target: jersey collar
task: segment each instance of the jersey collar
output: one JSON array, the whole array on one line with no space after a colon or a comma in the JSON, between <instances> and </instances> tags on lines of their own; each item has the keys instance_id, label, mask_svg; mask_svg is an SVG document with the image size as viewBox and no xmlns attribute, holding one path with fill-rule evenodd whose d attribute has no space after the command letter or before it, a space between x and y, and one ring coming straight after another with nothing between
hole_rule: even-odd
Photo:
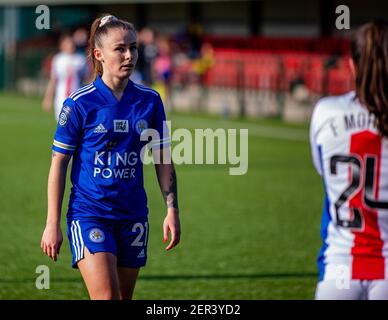
<instances>
[{"instance_id":1,"label":"jersey collar","mask_svg":"<svg viewBox=\"0 0 388 320\"><path fill-rule=\"evenodd\" d=\"M117 100L117 99L107 85L102 80L100 75L97 75L96 79L94 82L94 84L97 89L102 95L106 101L110 104L117 104L125 100L128 95L128 93L131 89L133 85L133 82L129 79L128 78L128 83L126 87L120 100Z\"/></svg>"}]
</instances>

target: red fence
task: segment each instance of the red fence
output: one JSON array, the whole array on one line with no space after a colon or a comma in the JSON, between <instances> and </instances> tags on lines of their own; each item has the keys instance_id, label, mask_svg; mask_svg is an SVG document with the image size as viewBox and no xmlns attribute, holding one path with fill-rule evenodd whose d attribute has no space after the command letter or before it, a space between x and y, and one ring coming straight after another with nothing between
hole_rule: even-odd
<instances>
[{"instance_id":1,"label":"red fence","mask_svg":"<svg viewBox=\"0 0 388 320\"><path fill-rule=\"evenodd\" d=\"M265 51L275 53L275 52L280 53L293 51L294 52L311 53L333 55L341 56L350 54L350 43L348 39L344 38L338 38L332 37L328 38L324 37L320 38L303 38L297 37L293 38L287 37L288 38L257 37L223 36L205 35L202 41L209 43L216 49L222 48L247 49L258 51Z\"/></svg>"},{"instance_id":2,"label":"red fence","mask_svg":"<svg viewBox=\"0 0 388 320\"><path fill-rule=\"evenodd\" d=\"M328 55L307 53L284 52L275 54L249 50L241 50L230 49L226 50L216 50L215 53L214 65L209 69L204 78L204 85L211 87L217 87L240 88L256 90L266 90L283 92L291 90L294 84L304 84L310 92L319 95L336 95L344 93L353 89L353 78L348 63L348 58L344 57L334 58Z\"/></svg>"}]
</instances>

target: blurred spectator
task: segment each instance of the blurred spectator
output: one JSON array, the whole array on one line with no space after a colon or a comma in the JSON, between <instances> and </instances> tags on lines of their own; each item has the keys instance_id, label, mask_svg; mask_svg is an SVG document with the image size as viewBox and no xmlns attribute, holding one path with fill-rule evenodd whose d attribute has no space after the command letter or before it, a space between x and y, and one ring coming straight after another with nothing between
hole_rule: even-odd
<instances>
[{"instance_id":1,"label":"blurred spectator","mask_svg":"<svg viewBox=\"0 0 388 320\"><path fill-rule=\"evenodd\" d=\"M74 32L72 37L76 48L76 52L84 56L86 60L86 74L84 78L84 82L88 83L94 81L93 74L93 67L91 59L88 59L88 45L89 33L87 29L83 27L78 27Z\"/></svg>"},{"instance_id":2,"label":"blurred spectator","mask_svg":"<svg viewBox=\"0 0 388 320\"><path fill-rule=\"evenodd\" d=\"M158 39L157 44L157 56L155 60L154 68L156 80L161 81L165 82L163 83L168 83L170 79L171 75L171 54L170 45L168 40L166 37L162 37Z\"/></svg>"},{"instance_id":3,"label":"blurred spectator","mask_svg":"<svg viewBox=\"0 0 388 320\"><path fill-rule=\"evenodd\" d=\"M168 38L161 36L157 41L157 57L156 57L153 70L154 72L156 83L161 94L165 104L168 110L170 109L170 83L172 71L171 72L172 66L172 61L170 44Z\"/></svg>"},{"instance_id":4,"label":"blurred spectator","mask_svg":"<svg viewBox=\"0 0 388 320\"><path fill-rule=\"evenodd\" d=\"M209 43L204 43L201 47L200 54L198 58L193 61L193 70L196 77L201 83L202 85L204 84L206 75L209 69L214 65L215 59L214 54L214 50L211 44Z\"/></svg>"},{"instance_id":5,"label":"blurred spectator","mask_svg":"<svg viewBox=\"0 0 388 320\"><path fill-rule=\"evenodd\" d=\"M55 117L57 121L64 101L71 93L80 88L87 73L87 66L85 56L80 54L76 53L76 47L73 39L71 35L66 33L61 36L59 42L59 46L60 52L53 57L50 70L50 77L42 104L43 111L49 112L54 104Z\"/></svg>"},{"instance_id":6,"label":"blurred spectator","mask_svg":"<svg viewBox=\"0 0 388 320\"><path fill-rule=\"evenodd\" d=\"M86 55L88 44L88 40L89 36L88 32L85 28L81 27L75 30L73 34L73 38L77 53L84 54Z\"/></svg>"},{"instance_id":7,"label":"blurred spectator","mask_svg":"<svg viewBox=\"0 0 388 320\"><path fill-rule=\"evenodd\" d=\"M187 27L187 38L188 42L189 50L188 54L191 59L196 59L199 57L202 44L203 29L200 23L192 19L189 23Z\"/></svg>"},{"instance_id":8,"label":"blurred spectator","mask_svg":"<svg viewBox=\"0 0 388 320\"><path fill-rule=\"evenodd\" d=\"M155 59L157 55L157 49L154 38L154 32L149 28L143 28L138 35L138 59L136 69L137 73L134 74L132 78L134 81L139 80L147 86L152 86L153 82L152 75L152 66Z\"/></svg>"}]
</instances>

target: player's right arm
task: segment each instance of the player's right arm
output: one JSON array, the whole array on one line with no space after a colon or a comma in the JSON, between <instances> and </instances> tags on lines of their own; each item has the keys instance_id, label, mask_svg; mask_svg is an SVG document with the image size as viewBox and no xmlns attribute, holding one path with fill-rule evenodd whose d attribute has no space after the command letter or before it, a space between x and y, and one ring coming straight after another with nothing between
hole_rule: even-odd
<instances>
[{"instance_id":1,"label":"player's right arm","mask_svg":"<svg viewBox=\"0 0 388 320\"><path fill-rule=\"evenodd\" d=\"M69 98L65 100L59 119L52 148L53 152L48 181L48 208L46 226L42 237L41 246L43 251L52 259L56 261L63 238L60 225L61 217L61 211L66 179L66 174L69 162L78 145L83 126L83 118L80 109L72 99Z\"/></svg>"},{"instance_id":2,"label":"player's right arm","mask_svg":"<svg viewBox=\"0 0 388 320\"><path fill-rule=\"evenodd\" d=\"M48 208L46 226L42 236L41 245L43 252L53 260L56 262L63 239L60 223L61 219L61 210L65 186L67 169L71 155L64 154L54 151L53 150L51 164L48 181L48 189L47 193L48 197Z\"/></svg>"}]
</instances>

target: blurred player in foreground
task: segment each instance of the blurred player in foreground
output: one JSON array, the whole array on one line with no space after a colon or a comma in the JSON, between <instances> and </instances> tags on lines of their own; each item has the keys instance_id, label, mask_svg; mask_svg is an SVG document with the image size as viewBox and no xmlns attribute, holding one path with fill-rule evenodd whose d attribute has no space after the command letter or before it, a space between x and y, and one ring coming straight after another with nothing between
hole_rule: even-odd
<instances>
[{"instance_id":1,"label":"blurred player in foreground","mask_svg":"<svg viewBox=\"0 0 388 320\"><path fill-rule=\"evenodd\" d=\"M81 87L83 80L87 75L87 66L85 57L82 54L76 53L76 47L72 37L70 34L63 34L59 41L59 46L60 52L53 57L51 66L50 77L42 104L43 111L49 112L54 104L54 109L55 117L57 121L65 99L73 92Z\"/></svg>"},{"instance_id":2,"label":"blurred player in foreground","mask_svg":"<svg viewBox=\"0 0 388 320\"><path fill-rule=\"evenodd\" d=\"M141 151L147 142L140 138L150 128L159 134L150 143L156 160L161 160L155 166L158 181L167 205L167 213L163 226L163 238L166 243L170 232L171 238L166 248L168 251L177 245L180 239L180 224L177 195L177 181L173 163L166 163L165 154L169 152L170 139L165 121L164 108L158 93L144 86L136 84L129 79L137 60L136 32L132 24L110 15L96 19L92 24L89 42L91 55L96 75L95 81L73 93L64 102L53 144L53 154L48 183L48 208L47 223L41 241L42 250L55 261L62 242L62 235L60 225L61 207L65 186L66 172L70 158L74 156L71 175L72 189L67 216L68 227L67 231L73 256L73 267L80 269L91 299L131 299L140 267L145 265L147 257L147 243L149 227L147 201L143 180L143 164L141 160Z\"/></svg>"},{"instance_id":3,"label":"blurred player in foreground","mask_svg":"<svg viewBox=\"0 0 388 320\"><path fill-rule=\"evenodd\" d=\"M310 136L314 165L323 179L325 190L325 199L321 229L323 244L318 260L318 264L320 276L316 291L315 299L388 299L388 121L388 24L384 21L375 21L362 26L355 34L352 40L352 56L351 65L355 78L355 91L341 96L322 98L316 106L311 121Z\"/></svg>"}]
</instances>

